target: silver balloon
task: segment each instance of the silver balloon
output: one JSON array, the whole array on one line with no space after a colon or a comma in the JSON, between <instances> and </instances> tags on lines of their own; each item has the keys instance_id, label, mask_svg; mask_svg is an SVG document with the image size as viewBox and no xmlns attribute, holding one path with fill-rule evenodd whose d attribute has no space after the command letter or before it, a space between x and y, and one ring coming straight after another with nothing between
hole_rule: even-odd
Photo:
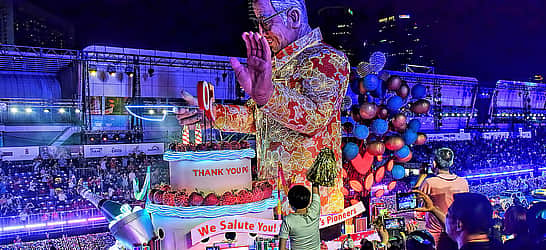
<instances>
[{"instance_id":1,"label":"silver balloon","mask_svg":"<svg viewBox=\"0 0 546 250\"><path fill-rule=\"evenodd\" d=\"M371 66L370 68L370 63L366 62L360 62L357 67L357 73L361 76L359 77L364 77L371 73L372 71Z\"/></svg>"},{"instance_id":2,"label":"silver balloon","mask_svg":"<svg viewBox=\"0 0 546 250\"><path fill-rule=\"evenodd\" d=\"M372 72L376 72L376 73L382 70L384 67L386 63L386 57L384 53L380 52L374 52L370 57L369 62L370 60L370 65Z\"/></svg>"},{"instance_id":3,"label":"silver balloon","mask_svg":"<svg viewBox=\"0 0 546 250\"><path fill-rule=\"evenodd\" d=\"M344 111L350 109L353 104L352 102L352 98L351 97L346 95L343 100L342 103L341 110Z\"/></svg>"}]
</instances>

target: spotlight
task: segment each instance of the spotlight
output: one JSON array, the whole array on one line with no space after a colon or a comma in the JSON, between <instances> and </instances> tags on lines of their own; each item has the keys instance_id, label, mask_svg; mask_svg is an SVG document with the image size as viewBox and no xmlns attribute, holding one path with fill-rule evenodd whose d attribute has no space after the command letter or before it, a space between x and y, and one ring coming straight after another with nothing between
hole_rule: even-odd
<instances>
[{"instance_id":1,"label":"spotlight","mask_svg":"<svg viewBox=\"0 0 546 250\"><path fill-rule=\"evenodd\" d=\"M116 74L116 68L114 66L110 65L107 67L107 72L108 72L110 76L115 76Z\"/></svg>"},{"instance_id":2,"label":"spotlight","mask_svg":"<svg viewBox=\"0 0 546 250\"><path fill-rule=\"evenodd\" d=\"M32 109L30 108L25 108L25 112L28 113L32 113Z\"/></svg>"},{"instance_id":3,"label":"spotlight","mask_svg":"<svg viewBox=\"0 0 546 250\"><path fill-rule=\"evenodd\" d=\"M89 139L92 143L93 141L94 143L95 139L94 137L90 137Z\"/></svg>"},{"instance_id":4,"label":"spotlight","mask_svg":"<svg viewBox=\"0 0 546 250\"><path fill-rule=\"evenodd\" d=\"M130 65L129 65L125 68L125 72L129 77L133 77L134 75L134 71L135 73L134 67Z\"/></svg>"},{"instance_id":5,"label":"spotlight","mask_svg":"<svg viewBox=\"0 0 546 250\"><path fill-rule=\"evenodd\" d=\"M75 109L75 113L78 114L82 111L79 109Z\"/></svg>"},{"instance_id":6,"label":"spotlight","mask_svg":"<svg viewBox=\"0 0 546 250\"><path fill-rule=\"evenodd\" d=\"M18 111L18 109L16 108L12 108L9 110L13 113L17 113Z\"/></svg>"},{"instance_id":7,"label":"spotlight","mask_svg":"<svg viewBox=\"0 0 546 250\"><path fill-rule=\"evenodd\" d=\"M167 114L167 110L163 110L162 112L163 114Z\"/></svg>"},{"instance_id":8,"label":"spotlight","mask_svg":"<svg viewBox=\"0 0 546 250\"><path fill-rule=\"evenodd\" d=\"M67 111L63 108L60 108L59 110L59 114L60 112L61 114L66 112Z\"/></svg>"},{"instance_id":9,"label":"spotlight","mask_svg":"<svg viewBox=\"0 0 546 250\"><path fill-rule=\"evenodd\" d=\"M49 113L50 111L50 109L44 109L43 112L45 113Z\"/></svg>"},{"instance_id":10,"label":"spotlight","mask_svg":"<svg viewBox=\"0 0 546 250\"><path fill-rule=\"evenodd\" d=\"M89 68L89 72L91 76L96 76L97 74L97 66L92 64L87 68Z\"/></svg>"},{"instance_id":11,"label":"spotlight","mask_svg":"<svg viewBox=\"0 0 546 250\"><path fill-rule=\"evenodd\" d=\"M147 112L152 115L156 113L155 112L153 109L151 109Z\"/></svg>"},{"instance_id":12,"label":"spotlight","mask_svg":"<svg viewBox=\"0 0 546 250\"><path fill-rule=\"evenodd\" d=\"M120 135L119 134L115 134L113 137L115 141L119 141L120 139Z\"/></svg>"},{"instance_id":13,"label":"spotlight","mask_svg":"<svg viewBox=\"0 0 546 250\"><path fill-rule=\"evenodd\" d=\"M153 68L149 68L148 71L149 76L152 77L155 71Z\"/></svg>"},{"instance_id":14,"label":"spotlight","mask_svg":"<svg viewBox=\"0 0 546 250\"><path fill-rule=\"evenodd\" d=\"M107 134L103 134L102 137L102 141L106 142L108 139L108 138Z\"/></svg>"}]
</instances>

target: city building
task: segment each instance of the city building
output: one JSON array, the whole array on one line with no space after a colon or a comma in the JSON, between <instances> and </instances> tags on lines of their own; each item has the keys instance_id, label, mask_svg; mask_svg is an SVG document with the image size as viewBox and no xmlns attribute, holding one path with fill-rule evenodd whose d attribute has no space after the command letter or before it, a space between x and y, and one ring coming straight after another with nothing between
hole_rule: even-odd
<instances>
[{"instance_id":1,"label":"city building","mask_svg":"<svg viewBox=\"0 0 546 250\"><path fill-rule=\"evenodd\" d=\"M5 44L9 44L29 46L59 48L74 48L75 44L75 29L74 25L44 10L25 0L0 0L0 43Z\"/></svg>"},{"instance_id":2,"label":"city building","mask_svg":"<svg viewBox=\"0 0 546 250\"><path fill-rule=\"evenodd\" d=\"M351 8L340 6L328 7L323 8L318 11L319 21L319 26L321 29L325 42L344 52L350 60L354 63L355 57L355 46L356 42L353 35L354 15L355 14Z\"/></svg>"},{"instance_id":3,"label":"city building","mask_svg":"<svg viewBox=\"0 0 546 250\"><path fill-rule=\"evenodd\" d=\"M427 50L429 46L426 42L426 34L431 28L431 22L426 22L421 19L418 20L410 14L398 14L396 15L389 15L381 17L377 20L377 32L376 37L370 45L371 50L384 52L387 56L387 68L399 70L404 70L406 64L425 66L430 67L435 65L435 60L429 54Z\"/></svg>"}]
</instances>

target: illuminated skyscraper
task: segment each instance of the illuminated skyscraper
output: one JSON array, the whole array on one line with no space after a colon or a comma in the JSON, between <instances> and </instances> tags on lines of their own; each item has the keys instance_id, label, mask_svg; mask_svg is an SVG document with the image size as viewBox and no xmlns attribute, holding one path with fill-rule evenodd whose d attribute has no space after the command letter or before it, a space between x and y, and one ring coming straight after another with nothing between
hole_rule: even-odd
<instances>
[{"instance_id":1,"label":"illuminated skyscraper","mask_svg":"<svg viewBox=\"0 0 546 250\"><path fill-rule=\"evenodd\" d=\"M75 42L75 30L74 25L24 0L0 0L0 43L41 47L64 48L74 48Z\"/></svg>"},{"instance_id":2,"label":"illuminated skyscraper","mask_svg":"<svg viewBox=\"0 0 546 250\"><path fill-rule=\"evenodd\" d=\"M321 29L325 42L344 52L353 63L355 59L355 46L356 42L354 36L353 38L354 13L352 9L345 7L335 6L337 7L327 7L323 8L318 11L319 21L319 26Z\"/></svg>"},{"instance_id":3,"label":"illuminated skyscraper","mask_svg":"<svg viewBox=\"0 0 546 250\"><path fill-rule=\"evenodd\" d=\"M377 21L377 31L376 40L371 44L371 48L376 51L384 52L387 56L387 67L391 69L403 70L405 64L427 66L435 66L435 60L428 55L428 45L426 42L426 34L430 29L431 24L423 21L420 22L410 14L399 14L381 17Z\"/></svg>"}]
</instances>

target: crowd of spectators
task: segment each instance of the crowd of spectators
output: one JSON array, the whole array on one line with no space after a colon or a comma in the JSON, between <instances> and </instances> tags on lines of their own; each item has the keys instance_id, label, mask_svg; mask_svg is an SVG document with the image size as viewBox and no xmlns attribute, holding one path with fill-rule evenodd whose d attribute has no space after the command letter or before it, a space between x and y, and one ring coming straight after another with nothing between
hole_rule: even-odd
<instances>
[{"instance_id":1,"label":"crowd of spectators","mask_svg":"<svg viewBox=\"0 0 546 250\"><path fill-rule=\"evenodd\" d=\"M96 234L90 234L78 236L66 237L45 240L26 242L22 242L20 238L17 238L14 243L7 245L0 245L0 250L20 250L24 249L35 250L49 250L53 249L60 250L77 250L100 249L108 249L115 244L115 240L113 236L109 233L100 233Z\"/></svg>"},{"instance_id":2,"label":"crowd of spectators","mask_svg":"<svg viewBox=\"0 0 546 250\"><path fill-rule=\"evenodd\" d=\"M152 184L168 181L168 170L167 163L162 160L161 156L147 156L143 154L132 154L126 157L111 157L86 159L80 156L75 157L54 159L49 157L40 157L32 161L24 161L12 162L4 161L0 162L0 217L12 217L11 222L25 223L32 217L39 215L42 221L56 220L61 212L65 216L69 210L73 215L80 216L81 210L90 210L94 206L79 196L76 191L76 185L86 185L94 192L110 199L125 203L135 203L132 193L132 179L139 178L142 184L148 166L152 165Z\"/></svg>"},{"instance_id":3,"label":"crowd of spectators","mask_svg":"<svg viewBox=\"0 0 546 250\"><path fill-rule=\"evenodd\" d=\"M453 141L447 142L443 141L435 142L428 142L424 145L414 147L413 156L415 162L429 162L434 150L438 148L445 147L451 148L456 156L453 171L459 173L464 172L469 174L476 173L483 171L489 171L493 169L507 171L515 169L522 165L531 165L544 164L546 161L546 137L539 136L531 138L518 138L486 139L478 138L468 141Z\"/></svg>"},{"instance_id":4,"label":"crowd of spectators","mask_svg":"<svg viewBox=\"0 0 546 250\"><path fill-rule=\"evenodd\" d=\"M470 190L471 192L480 193L485 195L491 197L498 195L504 191L509 190L522 192L523 194L527 194L531 193L534 189L546 188L546 176L541 176L535 177L523 176L525 177L509 178L504 178L496 179L488 181L484 181L483 183L471 185Z\"/></svg>"}]
</instances>

